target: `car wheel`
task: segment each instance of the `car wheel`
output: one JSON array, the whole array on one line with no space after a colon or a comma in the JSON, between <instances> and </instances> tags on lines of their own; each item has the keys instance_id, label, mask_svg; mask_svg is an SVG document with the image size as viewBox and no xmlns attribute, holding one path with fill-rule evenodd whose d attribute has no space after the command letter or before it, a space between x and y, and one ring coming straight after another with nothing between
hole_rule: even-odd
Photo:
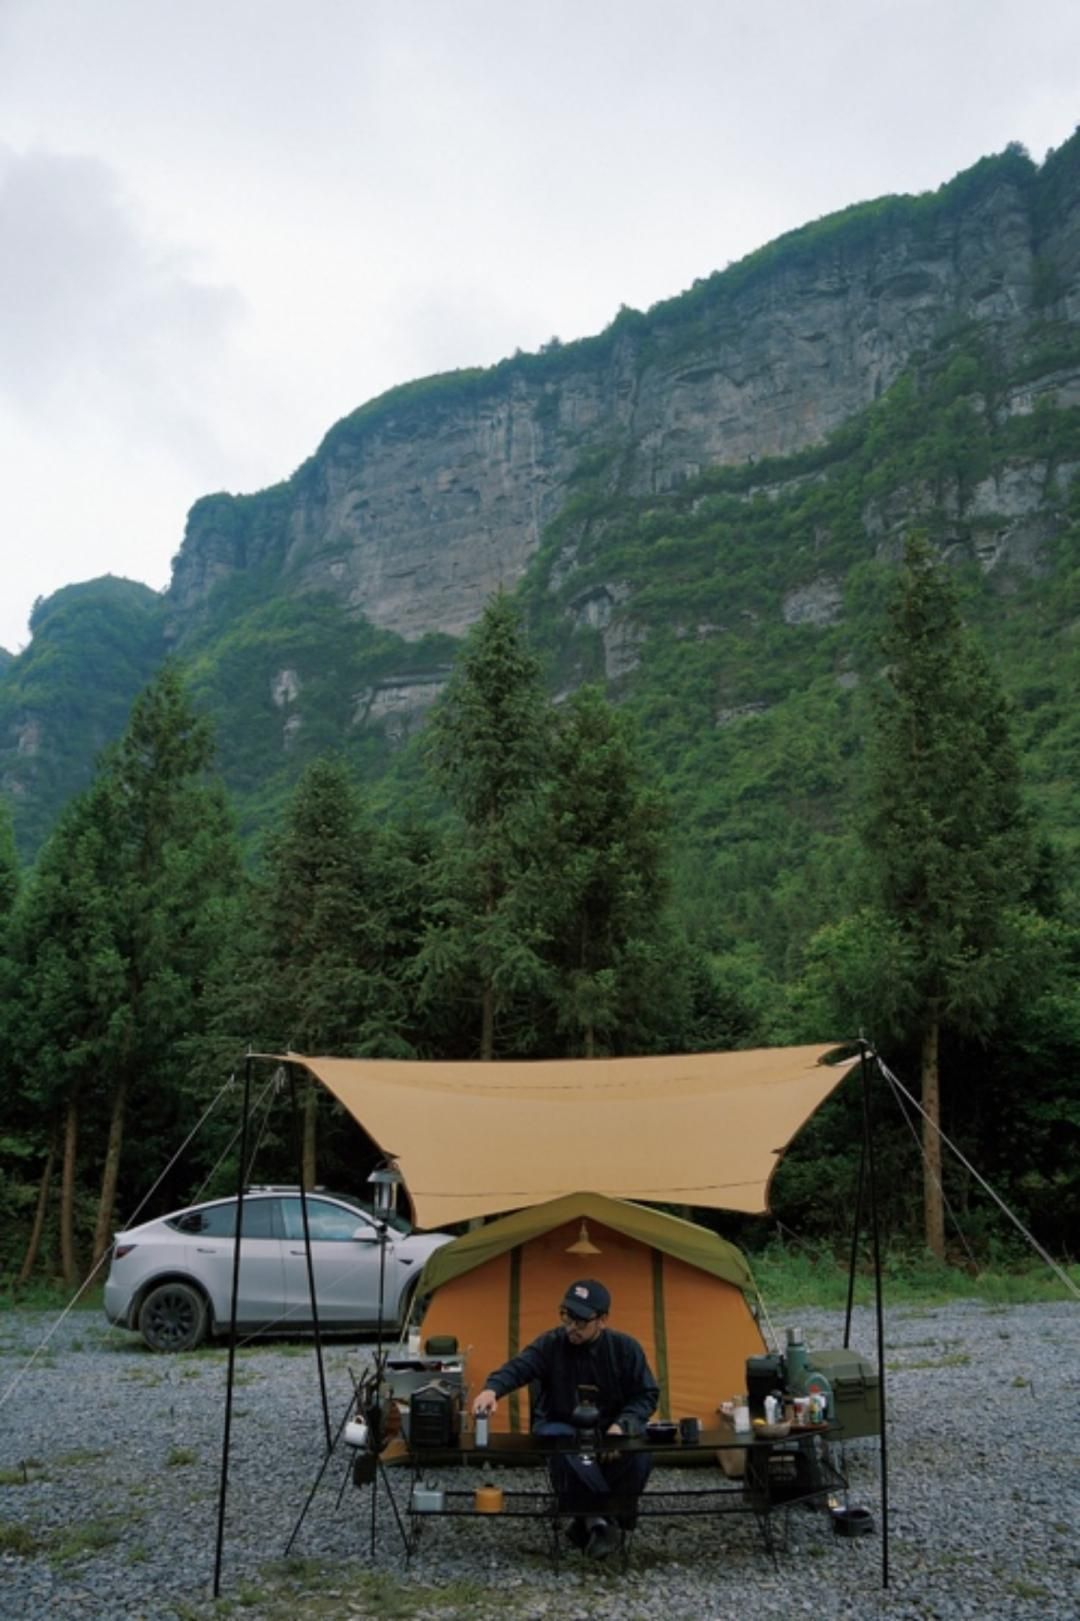
<instances>
[{"instance_id":1,"label":"car wheel","mask_svg":"<svg viewBox=\"0 0 1080 1621\"><path fill-rule=\"evenodd\" d=\"M156 1285L146 1296L139 1313L139 1328L145 1342L153 1351L176 1352L194 1349L205 1339L208 1325L207 1302L195 1287L179 1280Z\"/></svg>"}]
</instances>

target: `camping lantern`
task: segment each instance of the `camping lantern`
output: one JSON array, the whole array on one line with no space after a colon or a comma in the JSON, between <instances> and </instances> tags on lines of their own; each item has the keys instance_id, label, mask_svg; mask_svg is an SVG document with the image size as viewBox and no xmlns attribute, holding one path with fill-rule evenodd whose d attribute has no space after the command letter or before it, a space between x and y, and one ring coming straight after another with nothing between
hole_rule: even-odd
<instances>
[{"instance_id":1,"label":"camping lantern","mask_svg":"<svg viewBox=\"0 0 1080 1621\"><path fill-rule=\"evenodd\" d=\"M403 1181L400 1171L393 1167L384 1167L374 1170L367 1180L374 1191L374 1204L376 1212L384 1217L394 1209L396 1201L396 1188Z\"/></svg>"}]
</instances>

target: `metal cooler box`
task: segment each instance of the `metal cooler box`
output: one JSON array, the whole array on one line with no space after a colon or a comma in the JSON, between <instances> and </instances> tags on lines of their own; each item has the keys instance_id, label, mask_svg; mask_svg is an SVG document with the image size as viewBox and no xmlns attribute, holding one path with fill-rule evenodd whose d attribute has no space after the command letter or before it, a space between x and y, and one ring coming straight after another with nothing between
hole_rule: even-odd
<instances>
[{"instance_id":1,"label":"metal cooler box","mask_svg":"<svg viewBox=\"0 0 1080 1621\"><path fill-rule=\"evenodd\" d=\"M811 1372L818 1372L828 1380L832 1391L836 1425L840 1426L837 1439L844 1440L879 1434L880 1425L880 1383L876 1365L853 1350L827 1349L809 1351L808 1358Z\"/></svg>"}]
</instances>

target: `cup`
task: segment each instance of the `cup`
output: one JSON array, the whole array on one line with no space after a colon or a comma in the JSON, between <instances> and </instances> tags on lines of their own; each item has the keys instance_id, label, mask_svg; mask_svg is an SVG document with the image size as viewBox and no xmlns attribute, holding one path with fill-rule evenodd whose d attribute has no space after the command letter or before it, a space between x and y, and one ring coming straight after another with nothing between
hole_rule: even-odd
<instances>
[{"instance_id":1,"label":"cup","mask_svg":"<svg viewBox=\"0 0 1080 1621\"><path fill-rule=\"evenodd\" d=\"M701 1427L700 1420L696 1417L684 1417L679 1420L679 1433L682 1444L692 1445L697 1444L699 1440Z\"/></svg>"},{"instance_id":2,"label":"cup","mask_svg":"<svg viewBox=\"0 0 1080 1621\"><path fill-rule=\"evenodd\" d=\"M810 1402L809 1397L796 1397L793 1402L793 1420L796 1425L805 1425L809 1422Z\"/></svg>"}]
</instances>

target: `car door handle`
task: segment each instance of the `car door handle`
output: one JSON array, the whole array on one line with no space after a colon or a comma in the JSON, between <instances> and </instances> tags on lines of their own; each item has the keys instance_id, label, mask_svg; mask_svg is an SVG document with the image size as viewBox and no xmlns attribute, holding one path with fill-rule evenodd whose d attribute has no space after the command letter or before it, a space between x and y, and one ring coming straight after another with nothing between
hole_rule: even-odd
<instances>
[{"instance_id":1,"label":"car door handle","mask_svg":"<svg viewBox=\"0 0 1080 1621\"><path fill-rule=\"evenodd\" d=\"M215 1247L205 1246L196 1246L198 1254L215 1254L220 1252Z\"/></svg>"}]
</instances>

